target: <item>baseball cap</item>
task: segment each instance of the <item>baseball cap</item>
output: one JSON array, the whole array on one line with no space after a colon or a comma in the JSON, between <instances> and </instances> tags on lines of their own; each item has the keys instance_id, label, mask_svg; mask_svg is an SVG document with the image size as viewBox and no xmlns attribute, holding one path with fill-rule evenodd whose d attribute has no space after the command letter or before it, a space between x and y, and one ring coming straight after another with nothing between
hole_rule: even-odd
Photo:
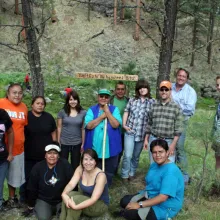
<instances>
[{"instance_id":1,"label":"baseball cap","mask_svg":"<svg viewBox=\"0 0 220 220\"><path fill-rule=\"evenodd\" d=\"M111 94L109 90L105 89L100 89L98 93L99 95L104 94L106 94L110 96Z\"/></svg>"},{"instance_id":2,"label":"baseball cap","mask_svg":"<svg viewBox=\"0 0 220 220\"><path fill-rule=\"evenodd\" d=\"M170 81L162 81L160 84L159 88L165 87L169 89L173 88L172 87L172 85Z\"/></svg>"},{"instance_id":3,"label":"baseball cap","mask_svg":"<svg viewBox=\"0 0 220 220\"><path fill-rule=\"evenodd\" d=\"M51 145L47 145L45 148L46 153L47 152L51 150L55 150L59 152L61 151L60 147L54 144L49 144Z\"/></svg>"}]
</instances>

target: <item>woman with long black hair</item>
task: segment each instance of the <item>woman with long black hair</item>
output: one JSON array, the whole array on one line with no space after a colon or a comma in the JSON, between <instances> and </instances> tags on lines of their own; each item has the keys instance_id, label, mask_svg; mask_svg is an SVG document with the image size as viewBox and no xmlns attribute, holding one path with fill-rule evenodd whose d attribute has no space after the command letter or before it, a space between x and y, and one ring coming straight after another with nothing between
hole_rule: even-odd
<instances>
[{"instance_id":1,"label":"woman with long black hair","mask_svg":"<svg viewBox=\"0 0 220 220\"><path fill-rule=\"evenodd\" d=\"M65 157L68 161L69 153L71 156L71 164L73 168L74 171L79 166L82 146L83 146L84 138L84 131L83 124L86 111L81 107L78 93L74 90L68 94L63 108L58 114L57 118L58 136L58 142L60 143L61 147L61 157Z\"/></svg>"}]
</instances>

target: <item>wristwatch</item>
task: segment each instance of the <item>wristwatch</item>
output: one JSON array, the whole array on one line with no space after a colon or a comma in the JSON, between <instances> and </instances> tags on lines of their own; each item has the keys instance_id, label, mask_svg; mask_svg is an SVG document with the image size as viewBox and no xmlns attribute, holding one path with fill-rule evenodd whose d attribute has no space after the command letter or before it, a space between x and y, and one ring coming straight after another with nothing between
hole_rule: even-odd
<instances>
[{"instance_id":1,"label":"wristwatch","mask_svg":"<svg viewBox=\"0 0 220 220\"><path fill-rule=\"evenodd\" d=\"M141 209L142 207L143 209L143 205L142 201L138 203Z\"/></svg>"}]
</instances>

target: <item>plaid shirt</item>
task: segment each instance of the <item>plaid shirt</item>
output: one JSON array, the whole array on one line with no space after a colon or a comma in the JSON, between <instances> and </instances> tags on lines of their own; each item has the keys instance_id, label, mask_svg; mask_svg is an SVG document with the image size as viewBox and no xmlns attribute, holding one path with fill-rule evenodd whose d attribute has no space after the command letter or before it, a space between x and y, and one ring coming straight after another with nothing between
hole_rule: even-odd
<instances>
[{"instance_id":1,"label":"plaid shirt","mask_svg":"<svg viewBox=\"0 0 220 220\"><path fill-rule=\"evenodd\" d=\"M158 101L152 105L149 111L149 119L146 131L147 134L151 134L157 137L164 138L172 138L175 136L179 136L181 135L182 125L182 116L180 107L173 101L171 101L165 104L161 103L161 101Z\"/></svg>"},{"instance_id":2,"label":"plaid shirt","mask_svg":"<svg viewBox=\"0 0 220 220\"><path fill-rule=\"evenodd\" d=\"M135 141L143 141L145 137L146 133L146 128L148 121L148 114L150 107L155 101L154 99L146 99L144 100L146 101L142 102L141 98L135 99L137 98L131 98L127 104L127 105L124 111L129 113L128 120L127 118L126 126L127 126L134 132L135 136Z\"/></svg>"}]
</instances>

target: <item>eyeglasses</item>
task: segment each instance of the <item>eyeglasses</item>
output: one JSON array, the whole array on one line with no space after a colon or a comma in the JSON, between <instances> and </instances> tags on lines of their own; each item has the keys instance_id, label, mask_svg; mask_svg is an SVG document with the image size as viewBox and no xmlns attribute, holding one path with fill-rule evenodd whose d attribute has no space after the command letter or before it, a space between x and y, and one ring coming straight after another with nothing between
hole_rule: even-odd
<instances>
[{"instance_id":1,"label":"eyeglasses","mask_svg":"<svg viewBox=\"0 0 220 220\"><path fill-rule=\"evenodd\" d=\"M126 89L124 88L117 88L116 90L120 91L124 91Z\"/></svg>"},{"instance_id":2,"label":"eyeglasses","mask_svg":"<svg viewBox=\"0 0 220 220\"><path fill-rule=\"evenodd\" d=\"M167 88L160 88L159 91L164 92L164 91L167 92L171 90Z\"/></svg>"},{"instance_id":3,"label":"eyeglasses","mask_svg":"<svg viewBox=\"0 0 220 220\"><path fill-rule=\"evenodd\" d=\"M101 98L109 99L109 95L99 95L100 99Z\"/></svg>"}]
</instances>

